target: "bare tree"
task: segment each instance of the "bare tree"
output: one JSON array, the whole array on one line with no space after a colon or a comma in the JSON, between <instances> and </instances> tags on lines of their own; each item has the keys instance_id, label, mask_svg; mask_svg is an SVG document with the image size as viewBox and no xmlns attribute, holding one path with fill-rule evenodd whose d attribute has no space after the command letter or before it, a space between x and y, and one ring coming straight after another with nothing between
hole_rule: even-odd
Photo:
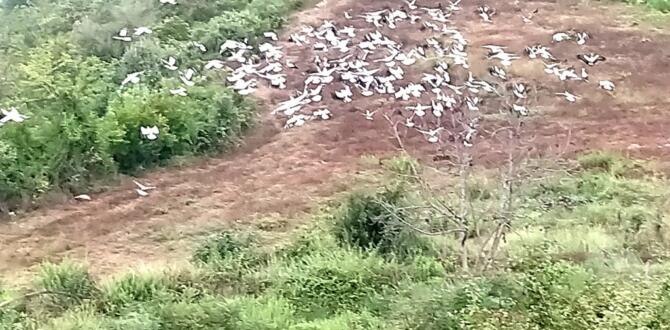
<instances>
[{"instance_id":1,"label":"bare tree","mask_svg":"<svg viewBox=\"0 0 670 330\"><path fill-rule=\"evenodd\" d=\"M423 234L434 235L453 235L458 244L460 265L464 271L468 271L473 265L480 270L485 270L491 267L512 223L513 211L514 188L518 180L518 168L522 159L526 156L521 147L521 134L526 113L514 111L508 100L502 107L505 120L495 122L501 127L486 131L482 125L483 112L466 102L472 102L473 97L461 96L453 99L441 113L422 114L417 120L417 112L397 111L395 118L384 116L391 126L394 137L403 152L408 153L406 142L413 131L423 134L428 142L436 146L436 159L455 171L447 172L434 168L441 173L458 177L458 187L454 192L457 198L446 199L415 169L413 177L425 193L426 205L416 208L427 209L440 218L446 230L429 232L404 221L402 222ZM500 173L500 190L499 203L494 210L487 210L483 212L495 214L495 227L479 247L480 251L478 256L469 256L473 226L482 219L473 209L473 198L471 192L472 168L479 149L478 144L483 139L500 142L505 158L505 164ZM500 97L513 99L514 96L503 91L504 96L499 93ZM477 235L482 234L477 230Z\"/></svg>"}]
</instances>

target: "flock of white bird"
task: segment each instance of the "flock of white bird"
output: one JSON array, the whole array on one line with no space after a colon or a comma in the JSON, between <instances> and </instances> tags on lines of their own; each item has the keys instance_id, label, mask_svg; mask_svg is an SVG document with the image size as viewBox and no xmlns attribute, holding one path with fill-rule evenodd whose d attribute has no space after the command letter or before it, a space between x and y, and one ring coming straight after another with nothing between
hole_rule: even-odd
<instances>
[{"instance_id":1,"label":"flock of white bird","mask_svg":"<svg viewBox=\"0 0 670 330\"><path fill-rule=\"evenodd\" d=\"M340 26L331 21L325 21L319 26L306 26L288 37L289 42L314 54L310 64L299 68L304 78L303 89L295 91L289 99L279 104L274 111L286 117L286 128L301 126L311 120L330 119L333 115L327 107L319 106L326 96L323 90L334 90L330 96L347 104L360 97L365 98L377 95L396 100L384 106L391 113L402 113L407 127L412 128L423 134L428 142L435 143L442 141L440 135L444 130L439 120L425 120L429 116L440 119L446 111L478 111L487 97L513 98L501 111L508 111L518 116L526 116L531 112L527 109L529 88L522 77L512 77L507 70L522 56L507 51L506 47L499 45L483 45L488 52L484 60L489 64L488 76L476 77L470 70L469 43L462 32L449 21L452 16L463 11L459 0L435 7L418 6L414 0L407 1L397 9L386 9L353 16L348 12L344 13L344 19L351 23L365 21L370 26L356 29L348 23ZM545 72L561 81L589 81L587 67L577 69L556 58L548 46L539 44L524 48L525 56L530 60L542 60L545 66ZM394 39L394 32L400 25L413 26L427 36L415 46L408 46ZM580 46L586 45L591 36L586 32L569 31L553 33L550 43L554 46L564 42L574 42ZM266 63L247 62L237 69L249 76L258 75L254 70L263 65L277 65L276 58L268 59ZM589 68L607 59L603 55L592 53L584 53L575 56ZM492 23L497 11L489 6L479 6L475 12L484 23ZM463 142L467 147L472 145L470 138L476 135L476 124L465 126ZM569 102L575 102L581 97L568 90L554 92ZM608 80L600 80L597 86L613 95L615 84ZM367 109L360 113L366 120L373 120L377 111ZM532 18L539 12L536 10L522 17L523 23L532 24ZM423 77L411 80L407 72L419 72ZM241 74L235 77L255 84L255 78L244 78ZM281 75L282 85L272 85L283 89L285 75ZM287 61L286 68L296 69L294 64ZM459 75L468 77L457 82ZM419 71L431 66L428 72Z\"/></svg>"},{"instance_id":2,"label":"flock of white bird","mask_svg":"<svg viewBox=\"0 0 670 330\"><path fill-rule=\"evenodd\" d=\"M526 47L521 55L510 52L503 45L485 45L488 75L478 78L470 70L469 43L464 34L449 20L452 16L464 12L459 0L435 7L419 6L415 1L406 1L396 9L387 9L355 15L345 12L343 26L327 19L319 26L305 25L289 36L283 46L276 45L279 39L275 32L265 32L258 46L252 47L244 40L226 40L218 50L221 58L203 62L201 68L182 68L175 57L163 58L161 65L167 72L177 73L182 85L169 91L173 96L188 97L188 89L204 80L204 72L210 70L223 70L227 72L225 79L231 88L241 95L252 95L261 83L277 89L286 89L288 73L295 72L291 77L302 77L302 89L294 90L288 99L278 104L273 113L284 116L286 128L302 126L310 120L329 120L334 114L325 106L320 104L328 97L346 104L360 98L368 98L376 95L394 99L384 111L403 114L404 125L423 134L430 143L440 143L443 127L429 125L440 122L426 118L439 118L449 111L478 111L487 97L499 97L512 99L500 110L527 117L529 86L520 78L508 73L510 67L524 55L531 60L543 61L546 73L561 81L589 81L587 69L607 60L603 55L592 53L577 54L577 58L587 66L578 69L555 57L548 46L539 44ZM565 42L574 42L581 46L586 45L591 37L587 32L568 31L554 33L549 41L553 47ZM395 31L399 26L414 27L426 35L412 47L394 39ZM150 27L122 28L112 39L121 42L129 42L153 33ZM28 118L13 108L7 110L1 109L0 125L10 122L21 122ZM492 24L497 14L496 10L488 6L479 6L474 14L487 24ZM144 71L129 73L121 83L121 90L129 85L141 83ZM142 126L139 133L148 140L157 140L160 134L157 126ZM569 102L576 102L581 97L568 90L561 90L554 93ZM600 80L597 86L613 95L615 84L608 80ZM300 61L290 61L284 50L301 51ZM374 120L378 110L365 109L361 114L366 120ZM538 14L536 10L520 17L524 23L531 24L534 16ZM193 40L189 45L204 53L208 51L204 45ZM467 128L466 136L476 135L476 124ZM158 0L164 5L177 5L176 0ZM139 188L138 195L145 196L147 190ZM461 141L467 146L472 146L467 137ZM354 28L354 25L367 25L362 28Z\"/></svg>"}]
</instances>

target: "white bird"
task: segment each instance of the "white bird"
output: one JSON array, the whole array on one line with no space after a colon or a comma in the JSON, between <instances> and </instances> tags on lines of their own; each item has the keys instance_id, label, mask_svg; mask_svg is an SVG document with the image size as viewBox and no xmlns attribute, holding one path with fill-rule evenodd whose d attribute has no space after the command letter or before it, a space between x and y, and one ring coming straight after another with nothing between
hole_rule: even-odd
<instances>
[{"instance_id":1,"label":"white bird","mask_svg":"<svg viewBox=\"0 0 670 330\"><path fill-rule=\"evenodd\" d=\"M524 99L527 98L527 90L526 86L522 83L515 83L513 86L513 93L516 97L520 99Z\"/></svg>"},{"instance_id":2,"label":"white bird","mask_svg":"<svg viewBox=\"0 0 670 330\"><path fill-rule=\"evenodd\" d=\"M133 182L137 187L139 190L146 191L154 190L157 188L154 186L148 186L141 183L136 180L133 180Z\"/></svg>"},{"instance_id":3,"label":"white bird","mask_svg":"<svg viewBox=\"0 0 670 330\"><path fill-rule=\"evenodd\" d=\"M504 69L497 66L494 66L488 69L491 75L500 79L504 81L507 80L507 74L505 70Z\"/></svg>"},{"instance_id":4,"label":"white bird","mask_svg":"<svg viewBox=\"0 0 670 330\"><path fill-rule=\"evenodd\" d=\"M202 53L206 53L207 51L207 50L206 46L201 43L193 41L192 43L191 41L191 45L195 47L201 51Z\"/></svg>"},{"instance_id":5,"label":"white bird","mask_svg":"<svg viewBox=\"0 0 670 330\"><path fill-rule=\"evenodd\" d=\"M489 54L491 55L499 53L504 53L506 48L507 47L495 45L485 45L481 47L489 50Z\"/></svg>"},{"instance_id":6,"label":"white bird","mask_svg":"<svg viewBox=\"0 0 670 330\"><path fill-rule=\"evenodd\" d=\"M462 0L458 0L454 2L450 1L450 3L448 9L449 10L453 12L458 11L462 8L459 5L461 1Z\"/></svg>"},{"instance_id":7,"label":"white bird","mask_svg":"<svg viewBox=\"0 0 670 330\"><path fill-rule=\"evenodd\" d=\"M480 99L478 97L474 97L472 98L468 96L467 98L466 96L466 104L469 110L472 111L478 111L479 109L478 104L480 103Z\"/></svg>"},{"instance_id":8,"label":"white bird","mask_svg":"<svg viewBox=\"0 0 670 330\"><path fill-rule=\"evenodd\" d=\"M298 46L302 46L304 44L308 43L307 37L306 36L295 33L290 35L288 40L298 45Z\"/></svg>"},{"instance_id":9,"label":"white bird","mask_svg":"<svg viewBox=\"0 0 670 330\"><path fill-rule=\"evenodd\" d=\"M193 75L194 77L195 71L192 69L190 68L188 69L180 75L180 78L184 84L190 87L194 86L195 84L196 83L192 81Z\"/></svg>"},{"instance_id":10,"label":"white bird","mask_svg":"<svg viewBox=\"0 0 670 330\"><path fill-rule=\"evenodd\" d=\"M356 36L355 29L353 26L346 26L348 27L343 27L343 28L338 30L338 34L342 34L346 35L351 38L355 37Z\"/></svg>"},{"instance_id":11,"label":"white bird","mask_svg":"<svg viewBox=\"0 0 670 330\"><path fill-rule=\"evenodd\" d=\"M234 40L226 40L220 47L220 53L223 53L229 50L249 49L249 46L245 43Z\"/></svg>"},{"instance_id":12,"label":"white bird","mask_svg":"<svg viewBox=\"0 0 670 330\"><path fill-rule=\"evenodd\" d=\"M561 96L562 96L569 102L574 103L579 97L567 91L566 92L560 93L556 93L556 95Z\"/></svg>"},{"instance_id":13,"label":"white bird","mask_svg":"<svg viewBox=\"0 0 670 330\"><path fill-rule=\"evenodd\" d=\"M377 111L372 111L372 112L368 110L365 110L367 111L363 114L366 120L371 120L375 119L373 117L376 112Z\"/></svg>"},{"instance_id":14,"label":"white bird","mask_svg":"<svg viewBox=\"0 0 670 330\"><path fill-rule=\"evenodd\" d=\"M177 1L175 0L160 0L160 3L163 4L176 5L177 3Z\"/></svg>"},{"instance_id":15,"label":"white bird","mask_svg":"<svg viewBox=\"0 0 670 330\"><path fill-rule=\"evenodd\" d=\"M1 126L8 122L14 122L18 123L22 122L29 117L26 116L21 114L20 114L16 108L12 107L8 111L4 109L0 109L0 114L1 112L3 116L4 117L0 118L0 126Z\"/></svg>"},{"instance_id":16,"label":"white bird","mask_svg":"<svg viewBox=\"0 0 670 330\"><path fill-rule=\"evenodd\" d=\"M569 34L565 32L558 32L553 34L552 39L555 42L560 42L570 40L572 39L572 36Z\"/></svg>"},{"instance_id":17,"label":"white bird","mask_svg":"<svg viewBox=\"0 0 670 330\"><path fill-rule=\"evenodd\" d=\"M584 81L588 81L588 78L589 76L585 68L582 68L581 71L581 79Z\"/></svg>"},{"instance_id":18,"label":"white bird","mask_svg":"<svg viewBox=\"0 0 670 330\"><path fill-rule=\"evenodd\" d=\"M143 71L138 71L140 72L136 72L128 74L121 84L121 88L130 83L135 84L136 84L140 82L140 76L145 72Z\"/></svg>"},{"instance_id":19,"label":"white bird","mask_svg":"<svg viewBox=\"0 0 670 330\"><path fill-rule=\"evenodd\" d=\"M169 70L172 71L174 71L178 69L176 65L176 60L174 57L170 56L167 60L163 59L162 62L164 67Z\"/></svg>"},{"instance_id":20,"label":"white bird","mask_svg":"<svg viewBox=\"0 0 670 330\"><path fill-rule=\"evenodd\" d=\"M577 55L577 58L584 62L586 64L590 66L594 66L595 65L599 62L601 61L605 61L607 59L603 56L595 53L590 53L588 54L581 54Z\"/></svg>"},{"instance_id":21,"label":"white bird","mask_svg":"<svg viewBox=\"0 0 670 330\"><path fill-rule=\"evenodd\" d=\"M147 127L142 126L140 129L141 135L147 139L152 141L157 139L159 134L159 130L157 126Z\"/></svg>"},{"instance_id":22,"label":"white bird","mask_svg":"<svg viewBox=\"0 0 670 330\"><path fill-rule=\"evenodd\" d=\"M478 14L482 19L483 21L488 23L492 23L492 17L495 13L495 10L494 10L487 6L481 6L476 10L478 10Z\"/></svg>"},{"instance_id":23,"label":"white bird","mask_svg":"<svg viewBox=\"0 0 670 330\"><path fill-rule=\"evenodd\" d=\"M493 54L489 54L488 59L499 59L501 64L504 66L509 66L511 65L511 61L514 60L519 59L519 57L513 54L508 53L504 52L500 52Z\"/></svg>"},{"instance_id":24,"label":"white bird","mask_svg":"<svg viewBox=\"0 0 670 330\"><path fill-rule=\"evenodd\" d=\"M334 92L335 97L340 100L341 100L345 103L348 103L352 101L351 96L352 98L353 94L349 86L344 84L344 88L340 90Z\"/></svg>"},{"instance_id":25,"label":"white bird","mask_svg":"<svg viewBox=\"0 0 670 330\"><path fill-rule=\"evenodd\" d=\"M204 69L208 70L213 69L221 69L225 66L223 61L214 59L216 60L212 60L208 61L204 67Z\"/></svg>"},{"instance_id":26,"label":"white bird","mask_svg":"<svg viewBox=\"0 0 670 330\"><path fill-rule=\"evenodd\" d=\"M241 95L247 95L251 94L256 91L257 82L256 79L251 79L246 81L244 80L239 80L234 83L231 87L231 88L235 90Z\"/></svg>"},{"instance_id":27,"label":"white bird","mask_svg":"<svg viewBox=\"0 0 670 330\"><path fill-rule=\"evenodd\" d=\"M134 36L141 36L145 34L149 34L153 33L152 29L145 27L141 26L143 27L139 27L135 28Z\"/></svg>"},{"instance_id":28,"label":"white bird","mask_svg":"<svg viewBox=\"0 0 670 330\"><path fill-rule=\"evenodd\" d=\"M118 33L118 35L112 37L113 39L122 41L127 42L133 41L131 40L133 39L129 36L128 35L128 29L126 28L122 28Z\"/></svg>"},{"instance_id":29,"label":"white bird","mask_svg":"<svg viewBox=\"0 0 670 330\"><path fill-rule=\"evenodd\" d=\"M313 118L324 120L328 120L329 119L332 117L332 114L330 110L328 109L325 108L314 111L312 114Z\"/></svg>"},{"instance_id":30,"label":"white bird","mask_svg":"<svg viewBox=\"0 0 670 330\"><path fill-rule=\"evenodd\" d=\"M434 100L431 101L432 112L435 117L441 117L444 111L444 106L441 102L437 102Z\"/></svg>"},{"instance_id":31,"label":"white bird","mask_svg":"<svg viewBox=\"0 0 670 330\"><path fill-rule=\"evenodd\" d=\"M140 189L135 189L135 192L141 197L146 197L150 194L148 193L147 192Z\"/></svg>"},{"instance_id":32,"label":"white bird","mask_svg":"<svg viewBox=\"0 0 670 330\"><path fill-rule=\"evenodd\" d=\"M421 117L425 116L427 110L431 109L431 106L426 106L419 103L418 102L416 106L409 106L405 108L414 112L413 113L413 114L419 117Z\"/></svg>"},{"instance_id":33,"label":"white bird","mask_svg":"<svg viewBox=\"0 0 670 330\"><path fill-rule=\"evenodd\" d=\"M439 127L438 128L427 131L420 130L416 130L418 131L426 136L427 140L431 143L435 143L439 142L439 133L445 128Z\"/></svg>"},{"instance_id":34,"label":"white bird","mask_svg":"<svg viewBox=\"0 0 670 330\"><path fill-rule=\"evenodd\" d=\"M414 10L417 9L416 2L416 0L409 1L405 0L404 1L407 5L410 10Z\"/></svg>"},{"instance_id":35,"label":"white bird","mask_svg":"<svg viewBox=\"0 0 670 330\"><path fill-rule=\"evenodd\" d=\"M399 66L398 66L394 68L389 68L389 72L395 79L399 80L403 79L404 75L404 70Z\"/></svg>"},{"instance_id":36,"label":"white bird","mask_svg":"<svg viewBox=\"0 0 670 330\"><path fill-rule=\"evenodd\" d=\"M606 80L600 80L599 83L599 87L607 91L613 92L615 89L615 85L612 81Z\"/></svg>"},{"instance_id":37,"label":"white bird","mask_svg":"<svg viewBox=\"0 0 670 330\"><path fill-rule=\"evenodd\" d=\"M574 68L566 68L568 69L563 69L559 70L558 75L559 79L562 81L571 80L581 80L581 78L576 72Z\"/></svg>"},{"instance_id":38,"label":"white bird","mask_svg":"<svg viewBox=\"0 0 670 330\"><path fill-rule=\"evenodd\" d=\"M590 35L586 32L580 32L576 34L577 42L578 45L584 45L589 38L590 40Z\"/></svg>"},{"instance_id":39,"label":"white bird","mask_svg":"<svg viewBox=\"0 0 670 330\"><path fill-rule=\"evenodd\" d=\"M274 32L264 32L264 34L263 34L265 38L268 38L274 41L278 41L278 38L276 33Z\"/></svg>"},{"instance_id":40,"label":"white bird","mask_svg":"<svg viewBox=\"0 0 670 330\"><path fill-rule=\"evenodd\" d=\"M285 62L286 66L286 67L291 68L297 68L297 65L292 61L287 59Z\"/></svg>"},{"instance_id":41,"label":"white bird","mask_svg":"<svg viewBox=\"0 0 670 330\"><path fill-rule=\"evenodd\" d=\"M85 194L81 194L81 195L74 196L74 199L80 201L91 201L92 199L89 195Z\"/></svg>"},{"instance_id":42,"label":"white bird","mask_svg":"<svg viewBox=\"0 0 670 330\"><path fill-rule=\"evenodd\" d=\"M170 92L172 95L179 96L184 96L182 97L188 96L187 91L185 88L181 87L179 88L170 90Z\"/></svg>"},{"instance_id":43,"label":"white bird","mask_svg":"<svg viewBox=\"0 0 670 330\"><path fill-rule=\"evenodd\" d=\"M513 112L520 116L527 116L529 112L527 108L525 106L521 105L513 104L512 109Z\"/></svg>"},{"instance_id":44,"label":"white bird","mask_svg":"<svg viewBox=\"0 0 670 330\"><path fill-rule=\"evenodd\" d=\"M529 58L534 59L540 56L541 58L553 61L557 59L550 53L549 48L542 45L534 45L536 46L527 47L526 46L525 51Z\"/></svg>"},{"instance_id":45,"label":"white bird","mask_svg":"<svg viewBox=\"0 0 670 330\"><path fill-rule=\"evenodd\" d=\"M247 60L244 56L245 52L246 54L247 49L243 48L239 49L226 59L229 61L237 62L241 63L245 63Z\"/></svg>"},{"instance_id":46,"label":"white bird","mask_svg":"<svg viewBox=\"0 0 670 330\"><path fill-rule=\"evenodd\" d=\"M306 116L302 114L293 114L287 121L284 127L284 128L299 127L304 125L309 118Z\"/></svg>"},{"instance_id":47,"label":"white bird","mask_svg":"<svg viewBox=\"0 0 670 330\"><path fill-rule=\"evenodd\" d=\"M522 21L527 24L533 23L532 22L532 20L536 13L537 14L539 12L539 8L536 8L535 10L531 12L526 16L527 15L522 15Z\"/></svg>"},{"instance_id":48,"label":"white bird","mask_svg":"<svg viewBox=\"0 0 670 330\"><path fill-rule=\"evenodd\" d=\"M272 87L280 88L281 89L285 89L286 87L286 83L287 79L285 74L273 74L261 75L259 74L260 77L267 79L270 83Z\"/></svg>"}]
</instances>

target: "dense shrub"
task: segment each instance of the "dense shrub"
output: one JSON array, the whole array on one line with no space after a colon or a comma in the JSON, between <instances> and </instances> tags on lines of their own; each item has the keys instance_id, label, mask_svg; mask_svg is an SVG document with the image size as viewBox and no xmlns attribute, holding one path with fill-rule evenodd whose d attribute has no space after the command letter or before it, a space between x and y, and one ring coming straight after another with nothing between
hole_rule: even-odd
<instances>
[{"instance_id":1,"label":"dense shrub","mask_svg":"<svg viewBox=\"0 0 670 330\"><path fill-rule=\"evenodd\" d=\"M405 275L402 268L396 264L387 262L377 256L346 250L335 250L333 251L323 251L295 260L289 260L287 265L276 269L271 275L273 279L273 289L292 303L300 314L308 318L325 315L331 315L348 310L361 308L374 300L375 296L387 289L393 288L400 279Z\"/></svg>"},{"instance_id":2,"label":"dense shrub","mask_svg":"<svg viewBox=\"0 0 670 330\"><path fill-rule=\"evenodd\" d=\"M159 321L160 329L167 330L179 330L183 329L204 330L237 330L234 326L236 319L235 315L223 301L215 299L208 299L197 302L190 303L182 302L167 303L159 306L156 311Z\"/></svg>"},{"instance_id":3,"label":"dense shrub","mask_svg":"<svg viewBox=\"0 0 670 330\"><path fill-rule=\"evenodd\" d=\"M118 315L125 309L134 306L140 303L152 302L153 303L174 301L177 297L174 290L174 283L161 273L151 272L145 272L141 273L130 273L118 278L103 286L102 291L102 308L107 314Z\"/></svg>"},{"instance_id":4,"label":"dense shrub","mask_svg":"<svg viewBox=\"0 0 670 330\"><path fill-rule=\"evenodd\" d=\"M98 290L96 284L85 266L67 261L57 264L46 263L41 266L37 278L36 287L48 293L39 297L40 303L49 309L58 311L71 308L84 302L92 300L98 296Z\"/></svg>"},{"instance_id":5,"label":"dense shrub","mask_svg":"<svg viewBox=\"0 0 670 330\"><path fill-rule=\"evenodd\" d=\"M179 86L178 74L162 68L161 60L171 56L176 57L183 68L192 67L199 70L203 60L217 57L219 45L225 39L253 39L258 35L283 23L286 15L301 3L295 0L249 1L228 0L183 2L176 6L162 5L157 2L132 0L94 1L69 0L53 2L42 1L23 6L10 3L0 10L0 67L5 73L0 80L0 107L15 106L30 119L20 124L4 125L0 131L0 164L3 170L0 174L0 212L19 206L29 207L32 201L53 190L77 194L89 189L91 185L120 171L128 174L151 166L164 164L173 157L217 151L236 142L251 122L253 104L217 83L220 79L206 79L189 89L189 97L172 97L168 91ZM154 28L154 34L135 38L130 44L111 39L124 27L131 30L139 25ZM153 144L140 139L139 125L159 126L162 135ZM120 83L129 73L144 71L140 85L119 89ZM202 54L187 43L202 38L210 52Z\"/></svg>"},{"instance_id":6,"label":"dense shrub","mask_svg":"<svg viewBox=\"0 0 670 330\"><path fill-rule=\"evenodd\" d=\"M199 262L208 263L232 257L236 257L248 251L252 245L248 238L240 238L229 232L223 232L211 236L200 246L195 250L194 259Z\"/></svg>"},{"instance_id":7,"label":"dense shrub","mask_svg":"<svg viewBox=\"0 0 670 330\"><path fill-rule=\"evenodd\" d=\"M397 219L397 217L407 222L412 222L405 212L399 211L394 214L395 210L404 206L405 193L401 185L396 187L389 188L375 195L359 193L351 195L336 216L334 227L334 234L342 244L365 250L376 250L383 255L393 255L403 258L409 257L422 252L431 250L428 242L411 229Z\"/></svg>"}]
</instances>

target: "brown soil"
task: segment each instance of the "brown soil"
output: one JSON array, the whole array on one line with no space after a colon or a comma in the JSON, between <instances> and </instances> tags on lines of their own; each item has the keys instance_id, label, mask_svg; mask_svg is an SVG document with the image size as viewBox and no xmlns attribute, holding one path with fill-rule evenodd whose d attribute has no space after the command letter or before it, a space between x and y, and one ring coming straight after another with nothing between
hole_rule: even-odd
<instances>
[{"instance_id":1,"label":"brown soil","mask_svg":"<svg viewBox=\"0 0 670 330\"><path fill-rule=\"evenodd\" d=\"M131 179L110 191L93 196L92 202L71 202L22 215L10 223L0 224L0 275L15 276L46 259L57 259L66 256L85 260L101 274L149 263L167 263L188 255L189 237L229 225L253 226L277 232L287 231L305 222L294 220L315 207L319 199L351 187L351 177L359 169L360 157L367 154L383 155L397 150L386 122L380 118L374 121L363 120L360 109L374 109L393 106L393 101L366 99L346 105L333 101L324 102L335 115L333 120L309 124L299 129L283 130L282 123L269 113L274 104L286 98L286 91L264 90L259 95L264 105L259 124L246 140L246 145L229 155L205 160L187 166L159 169L146 175L140 180L158 187L148 198L140 198L134 193ZM583 98L575 104L569 104L554 96L565 87L545 77L540 63L521 60L514 64L512 73L522 76L537 87L536 113L526 127L531 151L538 156L570 155L584 150L601 149L619 150L636 156L665 161L670 160L670 126L667 66L670 62L670 35L643 24L632 24L637 20L624 5L559 1L528 1L520 5L524 12L541 8L534 24L527 25L522 22L517 6L506 1L490 0L486 3L499 11L494 24L484 24L476 17L474 4L464 4L463 12L454 17L454 25L461 27L474 52L483 44L508 45L508 50L520 54L525 46L540 42L548 45L552 32L571 28L588 31L593 37L583 50L576 45L551 46L555 55L578 65L573 55L580 51L597 51L609 59L591 70L591 85L577 92ZM372 11L400 1L328 1L296 15L294 29L300 24L319 24L324 18L342 22L344 10L351 10L352 15L365 11ZM618 85L614 98L593 86L598 78L611 79ZM482 144L488 151L479 161L486 165L498 162L496 142ZM395 32L411 44L416 27L404 24ZM290 56L303 61L311 56L291 45L285 45ZM425 145L416 137L409 139L412 146ZM288 78L299 86L300 77ZM476 67L477 60L471 53L471 63ZM474 72L486 69L473 67Z\"/></svg>"}]
</instances>

